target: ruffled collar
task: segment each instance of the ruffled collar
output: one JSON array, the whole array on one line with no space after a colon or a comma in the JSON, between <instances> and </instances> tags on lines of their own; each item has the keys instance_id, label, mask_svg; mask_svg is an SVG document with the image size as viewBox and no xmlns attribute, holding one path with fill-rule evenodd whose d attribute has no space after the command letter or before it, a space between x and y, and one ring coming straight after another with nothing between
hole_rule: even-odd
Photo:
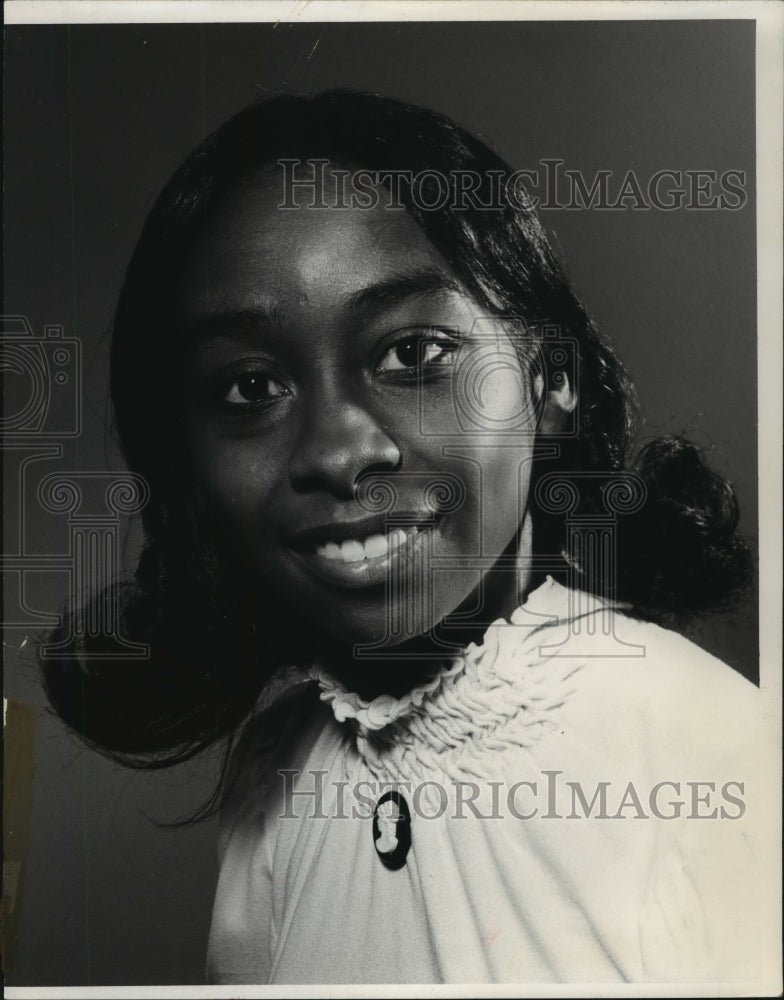
<instances>
[{"instance_id":1,"label":"ruffled collar","mask_svg":"<svg viewBox=\"0 0 784 1000\"><path fill-rule=\"evenodd\" d=\"M504 670L511 656L499 655L507 651L518 664L517 654L520 643L519 631L508 626L527 625L527 639L541 628L561 623L570 617L568 595L572 593L548 576L544 582L530 594L526 602L511 615L510 620L498 619L489 626L480 643L470 643L463 653L441 667L427 680L400 697L383 694L371 699L366 699L351 691L326 670L316 664L309 672L308 677L319 685L321 701L330 706L338 723L349 722L362 733L379 732L412 715L420 715L427 710L428 703L435 702L454 689L459 676L467 673L491 689L504 682ZM593 595L581 593L583 613L590 613L607 604Z\"/></svg>"},{"instance_id":2,"label":"ruffled collar","mask_svg":"<svg viewBox=\"0 0 784 1000\"><path fill-rule=\"evenodd\" d=\"M492 622L479 644L473 643L430 678L400 698L384 695L368 700L351 691L320 667L313 668L308 676L319 685L321 698L331 709L348 742L376 778L386 780L431 780L438 775L460 781L497 773L522 750L531 750L547 733L560 731L562 710L571 698L578 674L591 656L580 643L583 630L573 630L572 623L614 605L590 594L565 588L548 577L509 618ZM577 651L570 640L577 637Z\"/></svg>"},{"instance_id":3,"label":"ruffled collar","mask_svg":"<svg viewBox=\"0 0 784 1000\"><path fill-rule=\"evenodd\" d=\"M465 657L460 656L441 668L425 682L398 698L384 694L368 700L349 690L324 669L317 666L310 671L310 678L318 683L320 690L320 699L331 707L337 721L341 723L352 720L365 730L380 730L420 707L429 698L435 695L442 686L446 678L454 676L465 669Z\"/></svg>"}]
</instances>

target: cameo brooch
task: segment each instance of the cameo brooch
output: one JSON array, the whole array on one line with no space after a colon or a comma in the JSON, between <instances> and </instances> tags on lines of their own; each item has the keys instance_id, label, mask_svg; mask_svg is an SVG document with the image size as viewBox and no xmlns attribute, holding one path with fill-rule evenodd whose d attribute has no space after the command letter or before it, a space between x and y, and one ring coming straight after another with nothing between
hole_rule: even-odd
<instances>
[{"instance_id":1,"label":"cameo brooch","mask_svg":"<svg viewBox=\"0 0 784 1000\"><path fill-rule=\"evenodd\" d=\"M402 794L396 791L391 791L386 793L379 799L373 814L373 837L375 849L383 865L390 870L398 870L404 865L411 846L411 819L408 805Z\"/></svg>"}]
</instances>

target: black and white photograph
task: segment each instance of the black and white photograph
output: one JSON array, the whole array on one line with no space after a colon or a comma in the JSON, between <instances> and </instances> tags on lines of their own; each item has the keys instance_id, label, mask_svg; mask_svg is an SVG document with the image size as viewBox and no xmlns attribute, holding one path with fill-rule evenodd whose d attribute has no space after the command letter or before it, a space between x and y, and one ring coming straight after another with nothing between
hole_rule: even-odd
<instances>
[{"instance_id":1,"label":"black and white photograph","mask_svg":"<svg viewBox=\"0 0 784 1000\"><path fill-rule=\"evenodd\" d=\"M6 2L4 37L3 573L4 689L3 964L7 997L412 995L767 996L782 992L781 927L782 7L776 3L281 2Z\"/></svg>"}]
</instances>

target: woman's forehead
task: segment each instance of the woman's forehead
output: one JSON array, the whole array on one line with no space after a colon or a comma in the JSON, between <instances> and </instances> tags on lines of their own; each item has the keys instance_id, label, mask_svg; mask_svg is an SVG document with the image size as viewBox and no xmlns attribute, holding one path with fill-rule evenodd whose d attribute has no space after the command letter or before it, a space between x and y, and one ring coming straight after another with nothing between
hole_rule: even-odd
<instances>
[{"instance_id":1,"label":"woman's forehead","mask_svg":"<svg viewBox=\"0 0 784 1000\"><path fill-rule=\"evenodd\" d=\"M306 161L299 164L297 176L280 164L272 164L239 178L214 197L207 213L206 230L208 238L216 239L225 235L260 238L269 233L277 237L289 237L301 234L316 239L321 232L327 232L332 236L344 229L355 235L366 232L381 244L391 244L400 239L409 247L431 246L423 231L402 205L392 197L381 182L368 185L376 195L363 201L347 193L357 172L323 161Z\"/></svg>"},{"instance_id":2,"label":"woman's forehead","mask_svg":"<svg viewBox=\"0 0 784 1000\"><path fill-rule=\"evenodd\" d=\"M306 190L293 206L286 204L279 170L265 170L243 181L217 199L209 209L203 239L195 241L185 261L181 291L184 312L210 313L264 294L290 302L329 303L358 296L366 289L394 284L404 277L415 284L419 275L424 285L460 290L460 285L449 264L406 210L387 206L382 200L370 207L316 207ZM339 180L327 171L327 184L336 184ZM322 206L330 193L322 188Z\"/></svg>"}]
</instances>

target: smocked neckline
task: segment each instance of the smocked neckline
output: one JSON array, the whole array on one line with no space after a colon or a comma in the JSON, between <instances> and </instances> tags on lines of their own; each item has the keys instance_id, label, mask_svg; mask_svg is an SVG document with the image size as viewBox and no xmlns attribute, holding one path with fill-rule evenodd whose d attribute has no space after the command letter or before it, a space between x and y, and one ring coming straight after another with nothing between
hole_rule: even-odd
<instances>
[{"instance_id":1,"label":"smocked neckline","mask_svg":"<svg viewBox=\"0 0 784 1000\"><path fill-rule=\"evenodd\" d=\"M430 780L436 776L460 781L501 771L510 757L537 746L546 734L558 731L563 708L572 697L576 675L586 664L586 657L564 652L572 622L612 605L586 592L567 589L549 576L508 619L499 618L487 628L480 643L472 643L427 680L401 697L382 695L368 700L349 690L325 670L313 667L309 678L318 682L321 701L327 704L348 741L373 776L381 780Z\"/></svg>"},{"instance_id":2,"label":"smocked neckline","mask_svg":"<svg viewBox=\"0 0 784 1000\"><path fill-rule=\"evenodd\" d=\"M552 600L557 595L564 595L568 592L549 575L543 583L530 593L526 601L512 613L509 619L499 618L489 625L479 643L471 642L463 652L442 665L425 681L399 697L383 694L367 699L352 691L323 667L316 665L309 672L309 679L316 682L320 690L320 700L331 707L336 720L340 723L351 722L365 732L380 731L409 715L430 701L436 700L444 687L451 687L460 674L464 674L469 665L475 666L487 653L490 646L497 652L497 640L490 643L490 637L496 635L498 628L518 624L530 610L540 615L551 609L555 621L562 620L553 605L560 602Z\"/></svg>"}]
</instances>

